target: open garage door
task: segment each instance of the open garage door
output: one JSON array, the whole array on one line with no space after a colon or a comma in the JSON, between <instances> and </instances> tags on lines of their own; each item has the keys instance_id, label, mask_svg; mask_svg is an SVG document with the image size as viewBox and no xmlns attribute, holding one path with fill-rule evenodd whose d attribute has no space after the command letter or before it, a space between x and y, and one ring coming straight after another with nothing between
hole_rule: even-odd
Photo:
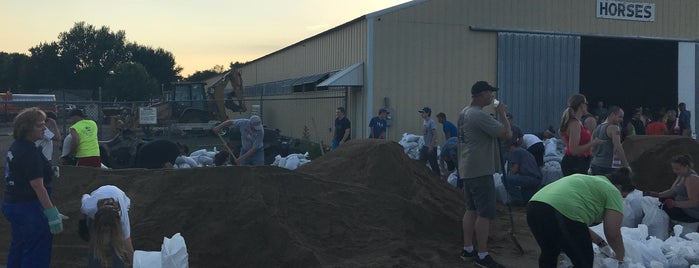
<instances>
[{"instance_id":1,"label":"open garage door","mask_svg":"<svg viewBox=\"0 0 699 268\"><path fill-rule=\"evenodd\" d=\"M533 133L542 131L550 125L557 129L563 111L567 105L567 100L570 96L579 92L578 88L580 76L580 36L529 34L500 32L498 36L498 75L497 86L502 89L498 93L498 98L508 105L508 109L513 115L515 124L519 125L524 133Z\"/></svg>"}]
</instances>

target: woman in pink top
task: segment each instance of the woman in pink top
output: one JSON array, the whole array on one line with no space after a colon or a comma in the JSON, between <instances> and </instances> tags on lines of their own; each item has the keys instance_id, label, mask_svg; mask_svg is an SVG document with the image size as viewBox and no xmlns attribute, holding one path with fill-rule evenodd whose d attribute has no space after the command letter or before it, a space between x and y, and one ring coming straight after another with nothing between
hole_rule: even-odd
<instances>
[{"instance_id":1,"label":"woman in pink top","mask_svg":"<svg viewBox=\"0 0 699 268\"><path fill-rule=\"evenodd\" d=\"M566 149L565 154L561 162L561 169L564 177L575 173L586 174L589 168L591 159L591 148L602 142L598 139L591 140L591 135L589 131L582 126L581 117L588 112L588 103L585 96L581 94L572 95L568 100L568 106L564 112L561 119L559 131L566 144Z\"/></svg>"}]
</instances>

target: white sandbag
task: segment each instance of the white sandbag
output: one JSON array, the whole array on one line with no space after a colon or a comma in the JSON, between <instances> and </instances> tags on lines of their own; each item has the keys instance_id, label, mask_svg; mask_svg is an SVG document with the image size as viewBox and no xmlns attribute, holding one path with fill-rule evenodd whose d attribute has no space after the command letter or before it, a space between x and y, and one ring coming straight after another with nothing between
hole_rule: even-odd
<instances>
[{"instance_id":1,"label":"white sandbag","mask_svg":"<svg viewBox=\"0 0 699 268\"><path fill-rule=\"evenodd\" d=\"M509 202L509 197L506 189L502 181L502 174L498 173L494 173L493 176L495 186L496 196L496 200L504 204L508 204L506 203Z\"/></svg>"},{"instance_id":2,"label":"white sandbag","mask_svg":"<svg viewBox=\"0 0 699 268\"><path fill-rule=\"evenodd\" d=\"M185 157L187 156L183 157L183 158L186 164L190 167L197 167L198 165L197 161L195 160L191 157Z\"/></svg>"},{"instance_id":3,"label":"white sandbag","mask_svg":"<svg viewBox=\"0 0 699 268\"><path fill-rule=\"evenodd\" d=\"M177 168L191 168L193 167L186 163L183 163L183 164L178 165Z\"/></svg>"},{"instance_id":4,"label":"white sandbag","mask_svg":"<svg viewBox=\"0 0 699 268\"><path fill-rule=\"evenodd\" d=\"M553 182L554 182L563 177L560 162L556 161L547 161L549 162L545 162L544 166L542 168L542 186L544 186Z\"/></svg>"},{"instance_id":5,"label":"white sandbag","mask_svg":"<svg viewBox=\"0 0 699 268\"><path fill-rule=\"evenodd\" d=\"M658 207L660 203L657 198L649 196L645 196L642 200L642 208L644 215L642 223L648 226L648 231L650 236L654 236L662 240L668 239L669 234L669 226L668 228L669 219L668 215L664 211Z\"/></svg>"},{"instance_id":6,"label":"white sandbag","mask_svg":"<svg viewBox=\"0 0 699 268\"><path fill-rule=\"evenodd\" d=\"M133 268L158 268L162 267L161 251L147 251L135 250L133 257Z\"/></svg>"},{"instance_id":7,"label":"white sandbag","mask_svg":"<svg viewBox=\"0 0 699 268\"><path fill-rule=\"evenodd\" d=\"M214 151L208 151L203 154L206 155L208 157L213 159L218 152Z\"/></svg>"},{"instance_id":8,"label":"white sandbag","mask_svg":"<svg viewBox=\"0 0 699 268\"><path fill-rule=\"evenodd\" d=\"M299 162L298 156L294 155L288 156L285 164L285 168L291 170L295 170L299 165L300 160Z\"/></svg>"},{"instance_id":9,"label":"white sandbag","mask_svg":"<svg viewBox=\"0 0 699 268\"><path fill-rule=\"evenodd\" d=\"M190 154L189 156L194 158L206 153L207 150L205 149L202 149L195 151Z\"/></svg>"},{"instance_id":10,"label":"white sandbag","mask_svg":"<svg viewBox=\"0 0 699 268\"><path fill-rule=\"evenodd\" d=\"M208 156L204 154L203 154L199 156L198 159L199 166L213 166L213 158Z\"/></svg>"},{"instance_id":11,"label":"white sandbag","mask_svg":"<svg viewBox=\"0 0 699 268\"><path fill-rule=\"evenodd\" d=\"M174 164L178 164L177 165L181 164L186 163L185 158L187 156L183 156L181 155L177 157Z\"/></svg>"},{"instance_id":12,"label":"white sandbag","mask_svg":"<svg viewBox=\"0 0 699 268\"><path fill-rule=\"evenodd\" d=\"M627 227L636 228L642 221L644 214L643 215L642 201L643 195L642 191L634 190L625 197L624 202L624 210L622 224L623 227Z\"/></svg>"},{"instance_id":13,"label":"white sandbag","mask_svg":"<svg viewBox=\"0 0 699 268\"><path fill-rule=\"evenodd\" d=\"M170 238L165 237L162 244L161 253L162 267L173 268L187 268L189 267L187 250L184 238L182 237L180 233L177 233Z\"/></svg>"},{"instance_id":14,"label":"white sandbag","mask_svg":"<svg viewBox=\"0 0 699 268\"><path fill-rule=\"evenodd\" d=\"M457 187L457 185L459 177L456 171L456 170L450 174L447 179L448 183L455 187Z\"/></svg>"}]
</instances>

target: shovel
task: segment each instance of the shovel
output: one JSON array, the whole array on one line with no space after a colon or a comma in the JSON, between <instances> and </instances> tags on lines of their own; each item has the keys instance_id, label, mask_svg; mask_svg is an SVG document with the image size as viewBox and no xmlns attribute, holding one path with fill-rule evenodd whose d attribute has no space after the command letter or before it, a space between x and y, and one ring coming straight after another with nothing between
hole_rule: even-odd
<instances>
[{"instance_id":1,"label":"shovel","mask_svg":"<svg viewBox=\"0 0 699 268\"><path fill-rule=\"evenodd\" d=\"M216 134L218 137L220 139L227 150L230 156L232 157L233 162L234 164L237 160L236 156L234 154L231 149L228 145L224 138L222 137L220 133L216 132Z\"/></svg>"},{"instance_id":2,"label":"shovel","mask_svg":"<svg viewBox=\"0 0 699 268\"><path fill-rule=\"evenodd\" d=\"M510 224L510 228L508 231L510 238L513 242L517 248L520 254L523 256L524 252L523 248L517 239L514 233L515 231L515 226L512 214L511 203L510 205L509 199L506 203L508 209L508 213ZM502 182L506 189L507 189L507 183L505 171L505 162L503 158L503 155L501 153L500 157L500 161L502 172L503 173L501 178ZM498 141L498 149L502 152L500 141Z\"/></svg>"}]
</instances>

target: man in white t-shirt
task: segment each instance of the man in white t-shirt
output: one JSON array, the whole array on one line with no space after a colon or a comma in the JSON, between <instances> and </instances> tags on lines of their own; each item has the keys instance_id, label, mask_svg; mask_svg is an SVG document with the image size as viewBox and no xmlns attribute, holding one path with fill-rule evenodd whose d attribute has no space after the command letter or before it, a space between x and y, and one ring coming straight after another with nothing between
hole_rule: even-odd
<instances>
[{"instance_id":1,"label":"man in white t-shirt","mask_svg":"<svg viewBox=\"0 0 699 268\"><path fill-rule=\"evenodd\" d=\"M544 164L543 159L545 152L545 147L542 140L537 136L533 134L524 134L522 138L523 141L521 146L531 153L534 157L536 161L538 167L542 167Z\"/></svg>"}]
</instances>

